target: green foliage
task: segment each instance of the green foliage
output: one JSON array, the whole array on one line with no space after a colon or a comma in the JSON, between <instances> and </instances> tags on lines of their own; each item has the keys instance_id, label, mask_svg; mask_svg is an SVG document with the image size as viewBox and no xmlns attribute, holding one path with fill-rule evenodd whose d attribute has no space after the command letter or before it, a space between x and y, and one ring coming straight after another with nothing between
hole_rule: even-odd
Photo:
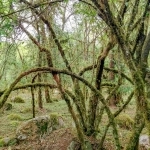
<instances>
[{"instance_id":1,"label":"green foliage","mask_svg":"<svg viewBox=\"0 0 150 150\"><path fill-rule=\"evenodd\" d=\"M125 114L119 114L121 115L117 116L116 120L115 118L117 125L121 128L125 128L123 129L131 130L133 126L134 122L134 121L129 115Z\"/></svg>"},{"instance_id":2,"label":"green foliage","mask_svg":"<svg viewBox=\"0 0 150 150\"><path fill-rule=\"evenodd\" d=\"M20 97L15 97L13 101L15 103L25 103L24 99L23 99Z\"/></svg>"},{"instance_id":3,"label":"green foliage","mask_svg":"<svg viewBox=\"0 0 150 150\"><path fill-rule=\"evenodd\" d=\"M13 113L7 116L7 118L11 120L22 121L23 119L20 115Z\"/></svg>"},{"instance_id":4,"label":"green foliage","mask_svg":"<svg viewBox=\"0 0 150 150\"><path fill-rule=\"evenodd\" d=\"M6 144L5 143L3 139L0 139L0 147L2 147Z\"/></svg>"},{"instance_id":5,"label":"green foliage","mask_svg":"<svg viewBox=\"0 0 150 150\"><path fill-rule=\"evenodd\" d=\"M46 122L43 121L43 122L39 124L37 122L37 125L40 131L41 136L42 135L47 132L48 126L48 122L44 121Z\"/></svg>"},{"instance_id":6,"label":"green foliage","mask_svg":"<svg viewBox=\"0 0 150 150\"><path fill-rule=\"evenodd\" d=\"M17 142L16 138L13 138L9 141L8 146L12 146L16 144Z\"/></svg>"},{"instance_id":7,"label":"green foliage","mask_svg":"<svg viewBox=\"0 0 150 150\"><path fill-rule=\"evenodd\" d=\"M58 123L58 119L59 115L56 113L51 113L50 116L51 121L53 125L57 125Z\"/></svg>"},{"instance_id":8,"label":"green foliage","mask_svg":"<svg viewBox=\"0 0 150 150\"><path fill-rule=\"evenodd\" d=\"M94 9L91 9L88 5L81 3L77 3L74 5L75 11L76 13L82 15L84 15L90 17L94 17L98 14L97 13Z\"/></svg>"},{"instance_id":9,"label":"green foliage","mask_svg":"<svg viewBox=\"0 0 150 150\"><path fill-rule=\"evenodd\" d=\"M13 137L6 137L8 138L4 138L0 139L0 147L7 146L11 146L15 144L16 144L17 140Z\"/></svg>"},{"instance_id":10,"label":"green foliage","mask_svg":"<svg viewBox=\"0 0 150 150\"><path fill-rule=\"evenodd\" d=\"M11 9L12 4L17 1L15 0L11 0L3 1L5 0L0 0L0 15L1 13L0 17L1 15L3 19L0 19L1 22L0 27L1 28L0 33L0 37L4 37L8 36L6 37L10 36L13 30L16 23L16 19L12 17L7 17L7 14L11 13L12 10ZM6 17L3 17L4 16L6 15Z\"/></svg>"},{"instance_id":11,"label":"green foliage","mask_svg":"<svg viewBox=\"0 0 150 150\"><path fill-rule=\"evenodd\" d=\"M10 126L17 127L18 126L20 122L15 120L14 120L10 122Z\"/></svg>"},{"instance_id":12,"label":"green foliage","mask_svg":"<svg viewBox=\"0 0 150 150\"><path fill-rule=\"evenodd\" d=\"M31 112L30 113L32 112L32 108L28 107L29 108L25 108L20 112L25 113Z\"/></svg>"}]
</instances>

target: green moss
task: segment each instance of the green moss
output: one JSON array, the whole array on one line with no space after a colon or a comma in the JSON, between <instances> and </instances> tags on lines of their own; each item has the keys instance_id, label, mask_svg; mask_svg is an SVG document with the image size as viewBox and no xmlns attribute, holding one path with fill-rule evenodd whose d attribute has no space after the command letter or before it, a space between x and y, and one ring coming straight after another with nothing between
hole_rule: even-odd
<instances>
[{"instance_id":1,"label":"green moss","mask_svg":"<svg viewBox=\"0 0 150 150\"><path fill-rule=\"evenodd\" d=\"M19 121L14 121L16 120L10 122L10 124L11 126L16 127L19 125Z\"/></svg>"},{"instance_id":2,"label":"green moss","mask_svg":"<svg viewBox=\"0 0 150 150\"><path fill-rule=\"evenodd\" d=\"M53 98L52 101L53 102L57 102L60 101L56 98Z\"/></svg>"},{"instance_id":3,"label":"green moss","mask_svg":"<svg viewBox=\"0 0 150 150\"><path fill-rule=\"evenodd\" d=\"M2 147L6 144L5 143L3 139L0 139L0 147Z\"/></svg>"},{"instance_id":4,"label":"green moss","mask_svg":"<svg viewBox=\"0 0 150 150\"><path fill-rule=\"evenodd\" d=\"M20 97L15 97L13 101L13 102L18 103L25 103L25 101Z\"/></svg>"},{"instance_id":5,"label":"green moss","mask_svg":"<svg viewBox=\"0 0 150 150\"><path fill-rule=\"evenodd\" d=\"M30 107L27 107L21 110L21 113L32 113L33 109L32 111L31 105ZM35 108L35 112L38 112L38 109Z\"/></svg>"},{"instance_id":6,"label":"green moss","mask_svg":"<svg viewBox=\"0 0 150 150\"><path fill-rule=\"evenodd\" d=\"M31 113L32 112L32 108L28 107L26 109L25 107L22 111L21 109L21 113L26 113L30 112Z\"/></svg>"},{"instance_id":7,"label":"green moss","mask_svg":"<svg viewBox=\"0 0 150 150\"><path fill-rule=\"evenodd\" d=\"M51 113L50 115L51 121L53 125L57 125L58 123L58 118L60 116L56 113Z\"/></svg>"},{"instance_id":8,"label":"green moss","mask_svg":"<svg viewBox=\"0 0 150 150\"><path fill-rule=\"evenodd\" d=\"M126 114L122 114L118 116L117 116L115 120L116 120L117 125L121 128L128 129L128 130L132 129L134 122L134 120L133 119L129 117L130 116Z\"/></svg>"},{"instance_id":9,"label":"green moss","mask_svg":"<svg viewBox=\"0 0 150 150\"><path fill-rule=\"evenodd\" d=\"M6 138L4 138L0 139L0 147L7 146L11 146L17 143L17 142L16 138L12 137L14 138L10 137L11 138L8 137Z\"/></svg>"},{"instance_id":10,"label":"green moss","mask_svg":"<svg viewBox=\"0 0 150 150\"><path fill-rule=\"evenodd\" d=\"M11 114L7 116L8 119L13 120L22 121L23 119L20 115L16 114Z\"/></svg>"}]
</instances>

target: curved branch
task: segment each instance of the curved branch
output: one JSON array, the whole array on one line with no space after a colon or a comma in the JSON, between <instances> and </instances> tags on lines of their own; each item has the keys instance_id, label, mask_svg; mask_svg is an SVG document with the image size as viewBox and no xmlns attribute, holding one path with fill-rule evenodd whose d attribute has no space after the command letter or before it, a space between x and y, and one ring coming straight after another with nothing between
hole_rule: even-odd
<instances>
[{"instance_id":1,"label":"curved branch","mask_svg":"<svg viewBox=\"0 0 150 150\"><path fill-rule=\"evenodd\" d=\"M90 88L95 94L95 95L99 96L101 103L105 106L106 111L109 118L110 122L112 122L112 125L114 129L114 132L117 132L116 126L114 121L114 117L110 109L107 105L104 98L101 94L100 91L95 88L87 81L81 77L69 71L65 70L61 70L50 67L44 67L42 68L35 68L25 72L19 75L16 79L4 93L1 97L0 100L0 108L2 108L4 104L7 100L7 99L10 94L12 90L19 81L25 76L34 72L47 71L51 72L49 73L55 72L59 74L61 73L64 74L71 76L72 76L80 81ZM69 111L71 112L72 116L75 121L77 127L78 126L79 128L79 124L73 110L69 100L66 94L64 94L64 90L62 89L61 88L62 95L66 102L68 106ZM80 132L81 134L83 133L81 132ZM117 138L118 140L118 135Z\"/></svg>"},{"instance_id":2,"label":"curved branch","mask_svg":"<svg viewBox=\"0 0 150 150\"><path fill-rule=\"evenodd\" d=\"M125 108L129 103L131 100L134 94L134 91L132 92L131 93L127 99L127 100L123 106L117 111L114 113L114 117L117 117ZM104 134L103 135L101 139L100 146L99 144L99 149L103 147L103 144L108 130L111 124L111 122L109 122L105 128Z\"/></svg>"},{"instance_id":3,"label":"curved branch","mask_svg":"<svg viewBox=\"0 0 150 150\"><path fill-rule=\"evenodd\" d=\"M120 72L120 71L113 69L112 69L105 67L104 69L108 71L111 71L118 74L119 72L121 76L125 78L127 80L132 84L134 84L132 80L125 74L121 72L121 74Z\"/></svg>"},{"instance_id":4,"label":"curved branch","mask_svg":"<svg viewBox=\"0 0 150 150\"><path fill-rule=\"evenodd\" d=\"M87 71L89 71L93 69L97 68L97 64L95 64L90 66L89 66L82 69L78 74L80 76L81 76Z\"/></svg>"},{"instance_id":5,"label":"curved branch","mask_svg":"<svg viewBox=\"0 0 150 150\"><path fill-rule=\"evenodd\" d=\"M60 73L65 74L71 76L79 80L89 87L92 91L96 93L102 97L102 95L87 81L81 77L69 71L65 70L60 70L55 68L49 67L41 67L43 68L37 67L39 68L35 68L27 71L20 74L16 79L4 93L1 97L0 100L0 108L2 108L4 104L7 100L7 99L10 94L12 90L16 85L23 77L35 72L47 71L51 73L54 72L59 73L57 74L62 74ZM104 105L106 105L105 102L104 98L102 98L103 100Z\"/></svg>"},{"instance_id":6,"label":"curved branch","mask_svg":"<svg viewBox=\"0 0 150 150\"><path fill-rule=\"evenodd\" d=\"M22 85L15 86L12 90L13 91L17 90L24 89L32 87L41 86L42 87L43 86L47 86L52 89L54 88L58 88L57 85L50 84L50 83L41 82L38 82L34 83L30 83ZM0 96L2 96L6 90L2 90L4 91L0 91Z\"/></svg>"},{"instance_id":7,"label":"curved branch","mask_svg":"<svg viewBox=\"0 0 150 150\"><path fill-rule=\"evenodd\" d=\"M96 68L97 66L97 64L93 65L92 65L84 68L80 71L78 75L81 76L87 71L89 71ZM125 74L121 72L121 74L120 75L127 80L132 84L134 84L132 80L133 79L131 79ZM119 73L120 73L118 70L112 69L105 67L104 66L104 70L111 71L118 74Z\"/></svg>"},{"instance_id":8,"label":"curved branch","mask_svg":"<svg viewBox=\"0 0 150 150\"><path fill-rule=\"evenodd\" d=\"M81 1L83 3L84 3L96 10L98 9L91 4L92 3L87 2L84 0L78 0Z\"/></svg>"},{"instance_id":9,"label":"curved branch","mask_svg":"<svg viewBox=\"0 0 150 150\"><path fill-rule=\"evenodd\" d=\"M73 77L77 79L83 83L91 89L91 91L92 91L97 94L100 98L100 100L105 107L108 114L111 118L112 120L112 116L113 117L111 112L109 108L106 103L104 98L99 91L100 90L98 90L91 84L83 78L77 75L76 74L66 70L60 70L55 68L49 67L37 67L39 68L35 68L27 71L20 74L16 79L4 93L1 97L0 100L0 108L2 108L4 104L7 100L7 99L10 94L12 90L16 85L23 77L35 72L47 71L51 73L54 72L58 73L59 74L65 74Z\"/></svg>"}]
</instances>

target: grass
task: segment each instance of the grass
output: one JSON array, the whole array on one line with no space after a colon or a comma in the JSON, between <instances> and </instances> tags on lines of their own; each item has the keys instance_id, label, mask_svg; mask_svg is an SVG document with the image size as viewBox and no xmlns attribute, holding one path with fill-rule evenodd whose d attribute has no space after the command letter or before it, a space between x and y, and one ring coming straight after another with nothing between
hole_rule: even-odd
<instances>
[{"instance_id":1,"label":"grass","mask_svg":"<svg viewBox=\"0 0 150 150\"><path fill-rule=\"evenodd\" d=\"M0 136L3 137L9 136L15 134L16 129L19 124L23 121L25 121L32 118L32 106L30 93L27 91L23 92L25 93L20 93L12 92L8 101L13 106L11 110L7 111L0 112L0 119L1 117L0 126ZM62 100L59 100L52 103L48 103L44 102L44 110L39 110L37 105L38 105L36 100L36 116L48 115L53 114L58 114L58 116L62 116L64 119L64 120L68 122L68 126L72 121L71 116L69 115L66 103ZM26 97L26 99L27 99L25 103L15 103L11 101L13 100L16 95L19 97Z\"/></svg>"},{"instance_id":2,"label":"grass","mask_svg":"<svg viewBox=\"0 0 150 150\"><path fill-rule=\"evenodd\" d=\"M3 113L0 113L0 119L1 117L0 126L0 134L1 138L14 135L17 127L22 121L25 121L32 118L32 105L30 93L27 90L26 92L17 94L14 92L11 94L9 100L7 101L13 105L12 109L8 111L4 111ZM55 118L55 115L62 116L63 120L64 119L66 127L73 127L73 121L69 112L65 101L63 100L57 100L59 101L55 101L52 103L46 103L45 100L43 104L44 110L42 110L38 109L37 105L38 105L36 100L36 116L48 115L52 114ZM131 134L131 131L126 129L120 128L118 125L118 128L120 140L122 143L123 146L128 140ZM101 137L103 134L105 130L105 127L108 122L108 118L106 113L103 115L102 122L100 125L100 132L98 136L99 137ZM106 139L106 144L114 145L113 137L112 132L112 128L110 127L107 134ZM128 114L133 120L134 116L133 117L135 109L132 109L136 106L131 103L123 113ZM26 102L24 103L15 103L11 102L11 99L15 99L14 98L16 95L20 97L26 97ZM116 108L112 108L111 111L114 112L118 110ZM147 131L144 130L145 134Z\"/></svg>"},{"instance_id":3,"label":"grass","mask_svg":"<svg viewBox=\"0 0 150 150\"><path fill-rule=\"evenodd\" d=\"M13 113L7 116L7 118L11 120L20 121L24 120L23 119L20 115Z\"/></svg>"}]
</instances>

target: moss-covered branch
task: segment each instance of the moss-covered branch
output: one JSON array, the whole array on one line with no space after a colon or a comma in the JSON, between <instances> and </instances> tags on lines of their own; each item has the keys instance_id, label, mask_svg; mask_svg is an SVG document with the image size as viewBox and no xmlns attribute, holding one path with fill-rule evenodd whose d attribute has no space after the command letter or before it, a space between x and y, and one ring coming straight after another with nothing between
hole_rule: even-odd
<instances>
[{"instance_id":1,"label":"moss-covered branch","mask_svg":"<svg viewBox=\"0 0 150 150\"><path fill-rule=\"evenodd\" d=\"M103 102L101 102L105 105L106 105L105 102L104 98L103 97L98 90L95 89L90 83L80 76L76 75L76 74L66 70L60 70L55 68L49 67L37 67L39 68L35 68L27 71L20 74L16 79L4 93L1 97L0 100L0 108L1 108L7 99L10 93L16 85L23 77L28 75L32 73L44 71L51 72L49 73L53 72L57 72L59 74L65 74L67 75L72 76L82 82L87 86L94 92L98 94L102 99Z\"/></svg>"},{"instance_id":2,"label":"moss-covered branch","mask_svg":"<svg viewBox=\"0 0 150 150\"><path fill-rule=\"evenodd\" d=\"M131 92L131 93L128 97L126 101L122 107L117 111L114 113L114 117L116 117L124 110L131 100L134 94L134 92ZM105 128L104 134L103 135L101 139L101 141L99 145L99 149L102 149L103 147L104 141L106 137L107 132L111 124L110 121Z\"/></svg>"},{"instance_id":3,"label":"moss-covered branch","mask_svg":"<svg viewBox=\"0 0 150 150\"><path fill-rule=\"evenodd\" d=\"M41 68L35 68L25 72L19 75L16 79L4 93L1 97L0 100L0 108L2 108L4 104L7 100L8 97L13 89L16 85L23 77L35 72L45 71L49 71L50 73L53 72L57 72L59 75L60 73L65 74L71 76L72 76L80 81L90 88L91 90L92 91L96 93L96 95L98 95L100 100L105 107L107 113L114 130L115 137L113 137L117 140L116 141L120 141L119 140L118 134L115 123L114 122L114 118L109 108L106 103L104 98L98 90L93 87L90 83L81 77L69 71L65 70L61 70L50 67L43 67ZM69 106L69 110L70 108L71 113L74 113L72 110L72 107L70 107L70 103L68 99L69 98L66 98L66 94L63 94L64 99L65 97L66 99L66 102ZM60 89L62 90L61 93L63 93L64 92L62 88ZM118 142L117 143L117 144L119 147ZM75 114L71 114L73 115ZM76 119L75 117L74 119Z\"/></svg>"},{"instance_id":4,"label":"moss-covered branch","mask_svg":"<svg viewBox=\"0 0 150 150\"><path fill-rule=\"evenodd\" d=\"M125 74L123 72L119 73L121 72L115 69L113 69L106 67L104 67L104 70L113 72L117 74L120 73L120 75L132 84L134 84L131 78L130 78ZM79 73L80 77L81 76L87 71L89 71L97 67L96 63L95 65L93 65L83 68Z\"/></svg>"},{"instance_id":5,"label":"moss-covered branch","mask_svg":"<svg viewBox=\"0 0 150 150\"><path fill-rule=\"evenodd\" d=\"M42 87L49 86L47 87L54 89L52 88L57 88L57 85L55 85L48 83L41 82L38 82L34 83L30 83L22 85L18 85L13 88L12 91L24 89L34 87L41 87L44 86ZM4 91L0 91L0 96L2 96L6 90L2 90Z\"/></svg>"}]
</instances>

